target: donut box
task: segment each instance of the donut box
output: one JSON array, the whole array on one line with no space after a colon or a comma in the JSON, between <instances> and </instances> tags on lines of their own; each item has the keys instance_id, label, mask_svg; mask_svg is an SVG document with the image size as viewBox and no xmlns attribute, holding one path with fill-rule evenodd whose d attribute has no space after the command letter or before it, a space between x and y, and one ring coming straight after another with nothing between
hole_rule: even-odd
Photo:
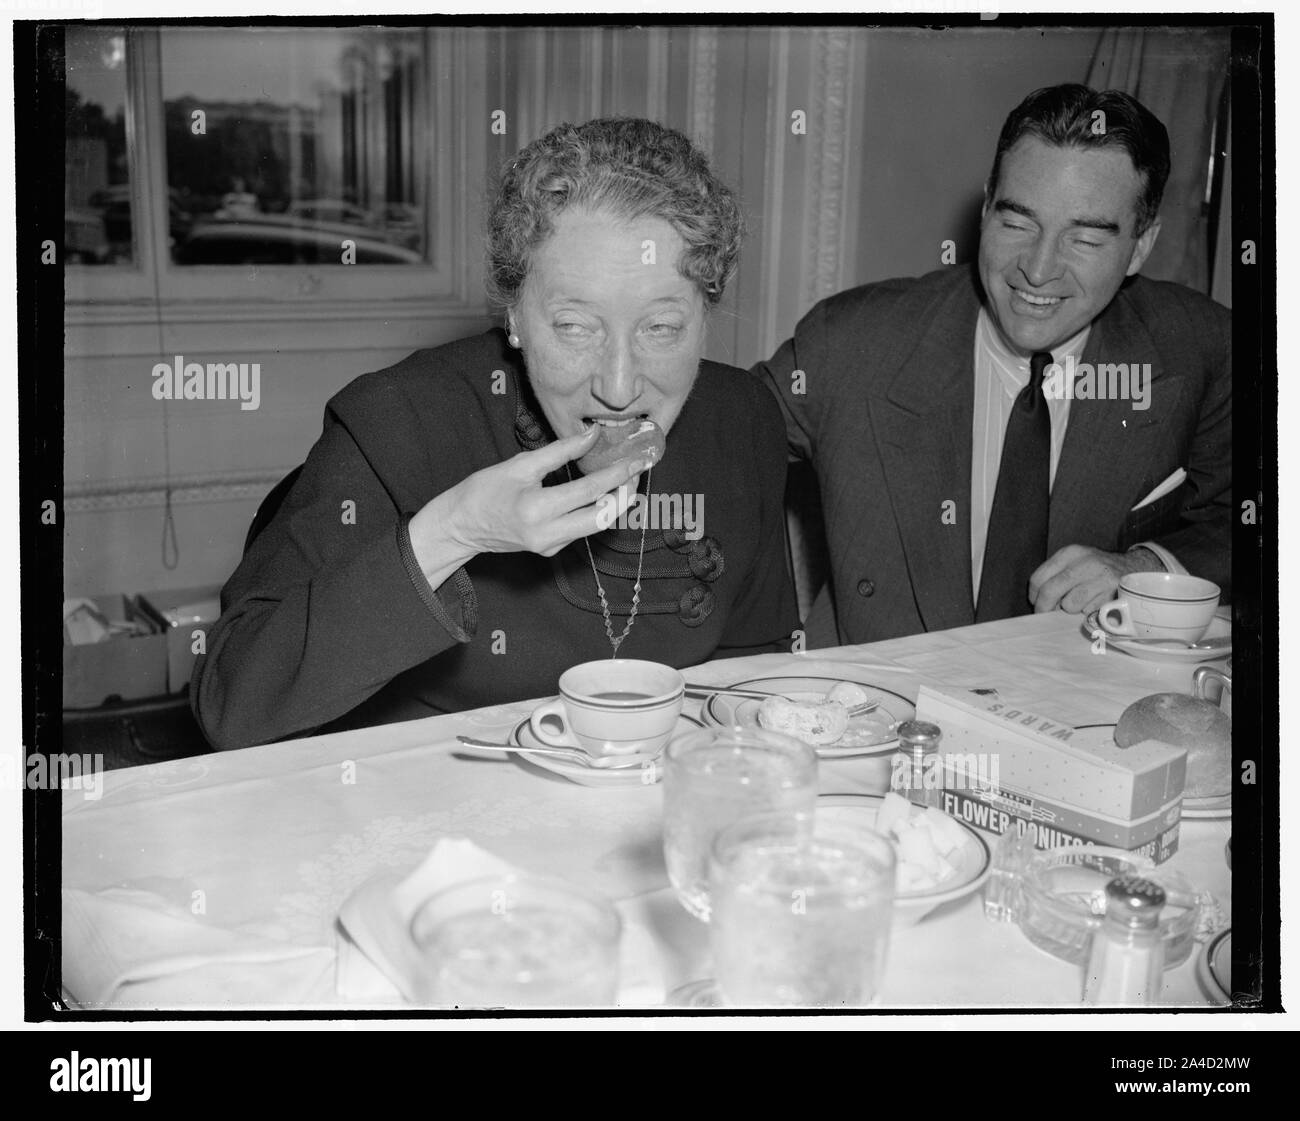
<instances>
[{"instance_id":1,"label":"donut box","mask_svg":"<svg viewBox=\"0 0 1300 1121\"><path fill-rule=\"evenodd\" d=\"M1180 831L1180 810L1178 806L1138 829L1126 829L1123 825L1097 820L1068 829L1062 825L1074 815L1047 802L1035 802L1001 790L979 789L955 790L943 789L939 806L946 814L998 837L1014 826L1022 835L1032 824L1036 849L1048 849L1066 846L1103 846L1145 856L1160 865L1178 851ZM1149 841L1139 839L1154 831Z\"/></svg>"},{"instance_id":2,"label":"donut box","mask_svg":"<svg viewBox=\"0 0 1300 1121\"><path fill-rule=\"evenodd\" d=\"M999 835L1013 824L1022 830L1031 822L1036 826L1038 848L1067 844L1093 844L1140 852L1160 864L1176 852L1186 767L1186 750L1150 740L1124 749L1078 735L1072 726L998 698L923 685L918 694L916 718L937 724L944 732L940 753L941 809L974 826Z\"/></svg>"}]
</instances>

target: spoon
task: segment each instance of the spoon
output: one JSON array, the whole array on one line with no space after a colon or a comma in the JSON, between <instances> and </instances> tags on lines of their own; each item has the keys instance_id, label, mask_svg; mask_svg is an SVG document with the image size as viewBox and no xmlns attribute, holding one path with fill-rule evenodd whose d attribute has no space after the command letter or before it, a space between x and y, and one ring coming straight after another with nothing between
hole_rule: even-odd
<instances>
[{"instance_id":1,"label":"spoon","mask_svg":"<svg viewBox=\"0 0 1300 1121\"><path fill-rule=\"evenodd\" d=\"M794 703L800 703L785 695L737 688L704 686L687 683L686 694L694 698L703 699L716 695L736 696L761 701L776 697ZM852 718L870 713L879 707L881 702L874 700L847 708L847 715Z\"/></svg>"},{"instance_id":2,"label":"spoon","mask_svg":"<svg viewBox=\"0 0 1300 1121\"><path fill-rule=\"evenodd\" d=\"M1231 645L1231 635L1203 639L1190 643L1174 639L1134 639L1130 640L1144 646L1171 649L1202 650L1212 650L1229 649Z\"/></svg>"},{"instance_id":3,"label":"spoon","mask_svg":"<svg viewBox=\"0 0 1300 1121\"><path fill-rule=\"evenodd\" d=\"M546 745L530 747L484 740L460 734L457 741L472 747L526 755L532 754L549 756L593 769L618 770L642 766L648 762L652 762L658 757L643 754L622 756L610 756L594 757L579 749Z\"/></svg>"}]
</instances>

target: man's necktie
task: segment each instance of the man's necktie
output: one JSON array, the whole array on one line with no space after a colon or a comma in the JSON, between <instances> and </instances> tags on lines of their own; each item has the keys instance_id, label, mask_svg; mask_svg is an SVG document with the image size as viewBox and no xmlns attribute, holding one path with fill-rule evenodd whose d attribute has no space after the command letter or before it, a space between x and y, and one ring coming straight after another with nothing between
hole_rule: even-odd
<instances>
[{"instance_id":1,"label":"man's necktie","mask_svg":"<svg viewBox=\"0 0 1300 1121\"><path fill-rule=\"evenodd\" d=\"M1050 482L1051 431L1048 407L1042 391L1043 374L1053 358L1047 351L1032 355L1029 380L1015 400L1006 429L993 505L990 515L975 621L980 622L1028 614L1032 609L1028 596L1029 576L1047 557Z\"/></svg>"}]
</instances>

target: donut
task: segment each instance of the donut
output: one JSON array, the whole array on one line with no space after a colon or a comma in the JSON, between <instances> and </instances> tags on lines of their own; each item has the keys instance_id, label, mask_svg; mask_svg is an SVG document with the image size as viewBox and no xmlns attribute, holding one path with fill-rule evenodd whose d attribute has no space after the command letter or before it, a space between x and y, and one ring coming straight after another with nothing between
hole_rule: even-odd
<instances>
[{"instance_id":1,"label":"donut","mask_svg":"<svg viewBox=\"0 0 1300 1121\"><path fill-rule=\"evenodd\" d=\"M757 718L761 727L794 736L813 746L824 746L839 740L845 733L849 721L844 706L834 702L817 704L790 701L780 697L774 696L765 699L759 707Z\"/></svg>"},{"instance_id":2,"label":"donut","mask_svg":"<svg viewBox=\"0 0 1300 1121\"><path fill-rule=\"evenodd\" d=\"M622 461L637 457L645 457L654 465L661 460L666 448L666 440L663 431L653 420L646 419L616 426L608 425L598 425L599 433L593 447L577 461L582 473L590 475Z\"/></svg>"}]
</instances>

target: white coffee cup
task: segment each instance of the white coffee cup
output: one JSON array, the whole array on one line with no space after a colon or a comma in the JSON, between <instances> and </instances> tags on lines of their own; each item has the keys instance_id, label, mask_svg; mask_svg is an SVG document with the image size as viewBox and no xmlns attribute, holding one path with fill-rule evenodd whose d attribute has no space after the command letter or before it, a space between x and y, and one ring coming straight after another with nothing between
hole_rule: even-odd
<instances>
[{"instance_id":1,"label":"white coffee cup","mask_svg":"<svg viewBox=\"0 0 1300 1121\"><path fill-rule=\"evenodd\" d=\"M1119 582L1119 596L1098 609L1098 625L1112 636L1149 640L1170 639L1192 644L1204 635L1212 622L1219 601L1220 589L1215 583L1193 576L1168 573L1142 572L1126 574Z\"/></svg>"},{"instance_id":2,"label":"white coffee cup","mask_svg":"<svg viewBox=\"0 0 1300 1121\"><path fill-rule=\"evenodd\" d=\"M667 743L675 729L683 705L685 680L674 668L646 660L610 659L580 664L566 671L559 679L559 697L536 708L529 720L536 738L549 745L578 747L594 755L657 754Z\"/></svg>"}]
</instances>

